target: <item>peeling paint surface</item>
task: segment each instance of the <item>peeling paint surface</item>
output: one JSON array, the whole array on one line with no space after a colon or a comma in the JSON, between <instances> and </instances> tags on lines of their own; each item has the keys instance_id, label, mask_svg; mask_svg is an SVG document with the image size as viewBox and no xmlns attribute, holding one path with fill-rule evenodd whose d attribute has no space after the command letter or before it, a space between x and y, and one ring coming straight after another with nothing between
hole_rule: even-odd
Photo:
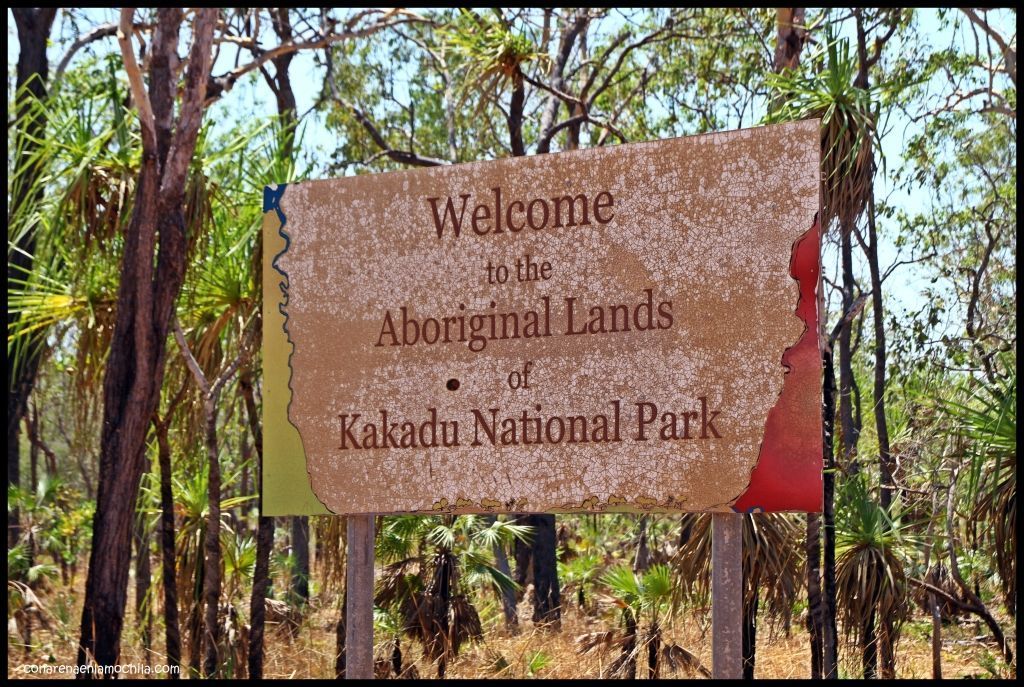
<instances>
[{"instance_id":1,"label":"peeling paint surface","mask_svg":"<svg viewBox=\"0 0 1024 687\"><path fill-rule=\"evenodd\" d=\"M288 421L298 430L308 472L290 478L308 479L317 499L335 513L653 510L726 511L749 489L770 412L780 398L787 371L781 358L807 330L795 311L801 292L789 269L794 246L812 224L818 209L818 122L802 122L726 133L548 155L289 185L277 203L286 220L287 249L276 257L271 275L287 292L266 283L263 293L286 314L290 359ZM470 314L541 312L548 302L552 336L491 340L478 352L459 342L380 346L386 312L400 328L400 308L419 321ZM506 203L563 196L611 194L610 221L477 235L468 226L475 205L494 204L496 186ZM586 416L592 431L597 415L618 416L620 441L551 442L471 445L493 408L497 418ZM343 415L379 425L383 409L391 422L457 421L461 445L450 447L343 448ZM632 315L643 302L671 302L671 326L565 336L569 297L574 299L575 323L586 322L591 307L624 305ZM461 194L470 194L460 237L452 237L450 222L439 240L429 198L452 198L458 211ZM820 411L805 418L788 412L786 434L821 439ZM519 282L514 265L528 254L534 263L550 262L550 279ZM660 438L665 412L690 413L688 438ZM820 402L820 375L804 374L793 390L807 409ZM511 268L506 284L489 284L487 263ZM512 388L509 379L529 361L529 388ZM783 499L770 510L805 510L808 499ZM652 406L659 410L640 441L638 421ZM702 419L717 411L712 430L701 437ZM799 464L820 476L819 458Z\"/></svg>"}]
</instances>

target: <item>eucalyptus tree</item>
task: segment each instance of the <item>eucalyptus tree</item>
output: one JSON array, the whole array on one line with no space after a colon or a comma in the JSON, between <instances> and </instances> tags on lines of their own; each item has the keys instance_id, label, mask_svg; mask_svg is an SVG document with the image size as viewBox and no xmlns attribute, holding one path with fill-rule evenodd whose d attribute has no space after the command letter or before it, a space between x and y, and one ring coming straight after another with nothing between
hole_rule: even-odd
<instances>
[{"instance_id":1,"label":"eucalyptus tree","mask_svg":"<svg viewBox=\"0 0 1024 687\"><path fill-rule=\"evenodd\" d=\"M316 35L314 42L288 42L270 49L218 76L211 72L215 29L221 28L220 42L232 43L231 25L219 22L219 11L205 8L191 13L191 46L185 69L179 73L178 36L186 14L180 9L157 9L146 57L149 81L148 89L133 46L134 8L122 9L117 34L123 62L138 115L143 152L131 218L126 231L115 319L104 379L104 421L101 442L100 483L82 622L82 634L78 662L84 666L94 660L104 667L116 664L124 609L130 543L130 521L142 471L148 427L159 400L166 359L166 340L175 302L183 282L187 264L187 238L183 207L185 189L205 106L231 89L237 80L277 56L382 29L393 15L378 11L359 12L350 24ZM176 117L175 106L179 101L178 74L185 74Z\"/></svg>"},{"instance_id":2,"label":"eucalyptus tree","mask_svg":"<svg viewBox=\"0 0 1024 687\"><path fill-rule=\"evenodd\" d=\"M912 124L903 154L903 164L893 170L893 180L898 189L927 197L928 207L904 209L887 204L882 207L899 228L897 244L912 254L922 277L929 277L921 304L892 321L893 329L905 334L895 338L897 369L916 370L924 366L971 372L996 389L1007 374L1001 366L1007 352L1016 351L1016 110L1015 46L1008 37L1015 25L1016 9L939 11L938 28L950 35L949 44L908 53L895 67L915 75L908 97L893 103Z\"/></svg>"},{"instance_id":3,"label":"eucalyptus tree","mask_svg":"<svg viewBox=\"0 0 1024 687\"><path fill-rule=\"evenodd\" d=\"M160 10L149 54L150 89L146 89L131 40L134 9L122 10L119 39L132 93L139 111L143 157L130 225L127 229L114 329L104 380L104 421L101 442L100 481L77 664L86 669L94 661L105 667L118 663L120 633L123 622L133 507L143 469L143 454L148 428L162 386L165 356L165 341L175 299L184 277L186 236L182 204L188 172L201 121L217 11L200 9L193 22L192 39L180 111L175 118L177 49L179 31L184 18L182 10Z\"/></svg>"}]
</instances>

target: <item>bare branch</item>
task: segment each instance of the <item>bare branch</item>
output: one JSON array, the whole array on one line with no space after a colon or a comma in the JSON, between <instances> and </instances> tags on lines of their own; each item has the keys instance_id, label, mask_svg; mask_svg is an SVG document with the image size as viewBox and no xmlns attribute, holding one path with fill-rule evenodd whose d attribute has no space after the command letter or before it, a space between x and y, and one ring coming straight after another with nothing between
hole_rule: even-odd
<instances>
[{"instance_id":1,"label":"bare branch","mask_svg":"<svg viewBox=\"0 0 1024 687\"><path fill-rule=\"evenodd\" d=\"M450 161L420 155L412 151L403 151L395 149L390 145L373 122L360 108L341 97L333 78L333 61L330 54L330 50L325 50L325 54L327 70L326 80L331 93L332 100L342 107L352 112L357 121L361 124L384 155L397 162L413 166L425 167L440 166L451 164ZM377 158L379 156L372 156L369 161Z\"/></svg>"},{"instance_id":2,"label":"bare branch","mask_svg":"<svg viewBox=\"0 0 1024 687\"><path fill-rule=\"evenodd\" d=\"M959 467L954 467L951 474L946 507L946 528L950 575L960 588L963 595L973 606L972 612L982 618L986 623L1003 652L1003 657L1008 665L1012 665L1013 659L1013 653L999 625L991 615L981 600L970 588L961 576L957 558L953 525L954 519L954 512L955 488Z\"/></svg>"},{"instance_id":3,"label":"bare branch","mask_svg":"<svg viewBox=\"0 0 1024 687\"><path fill-rule=\"evenodd\" d=\"M1002 52L1005 64L1004 69L1015 85L1016 83L1016 50L1010 46L1004 38L988 24L985 18L981 17L971 8L960 8L972 23L983 30L998 46Z\"/></svg>"},{"instance_id":4,"label":"bare branch","mask_svg":"<svg viewBox=\"0 0 1024 687\"><path fill-rule=\"evenodd\" d=\"M613 67L608 71L600 85L592 93L588 92L597 73L596 69L586 84L580 92L582 96L588 99L588 103L591 108L598 97L612 84L612 80L619 71L629 53L641 47L665 41L679 35L672 31L675 24L673 16L668 18L665 26L626 46L620 53Z\"/></svg>"},{"instance_id":5,"label":"bare branch","mask_svg":"<svg viewBox=\"0 0 1024 687\"><path fill-rule=\"evenodd\" d=\"M321 37L315 40L289 41L281 44L272 49L263 51L257 46L248 46L257 56L253 61L235 68L220 76L215 77L211 75L207 91L208 105L232 89L238 79L269 61L298 51L322 49L344 40L369 36L386 28L408 23L421 22L430 22L425 18L407 10L397 9L386 12L379 10L367 10L358 14L346 24L346 30ZM358 29L353 28L363 17L377 13L384 13L378 22ZM407 17L400 19L394 19L399 16Z\"/></svg>"},{"instance_id":6,"label":"bare branch","mask_svg":"<svg viewBox=\"0 0 1024 687\"><path fill-rule=\"evenodd\" d=\"M131 37L133 30L133 24L134 8L122 8L117 36L132 95L138 109L143 143L144 148L149 155L156 155L157 150L156 139L155 119L149 97L143 81L141 72L135 57Z\"/></svg>"},{"instance_id":7,"label":"bare branch","mask_svg":"<svg viewBox=\"0 0 1024 687\"><path fill-rule=\"evenodd\" d=\"M184 182L194 151L198 132L202 119L208 77L212 61L211 48L213 33L219 11L214 8L204 8L199 10L192 27L193 40L189 55L187 71L178 120L161 183L161 192L171 189L184 189Z\"/></svg>"},{"instance_id":8,"label":"bare branch","mask_svg":"<svg viewBox=\"0 0 1024 687\"><path fill-rule=\"evenodd\" d=\"M837 323L830 334L826 343L830 351L832 346L844 327L852 321L863 309L868 299L871 295L871 290L860 295L851 305L849 309Z\"/></svg>"},{"instance_id":9,"label":"bare branch","mask_svg":"<svg viewBox=\"0 0 1024 687\"><path fill-rule=\"evenodd\" d=\"M581 123L587 122L599 128L606 129L619 138L621 142L628 142L628 138L612 124L586 114L581 114L569 118L552 127L551 132L552 136L562 129Z\"/></svg>"},{"instance_id":10,"label":"bare branch","mask_svg":"<svg viewBox=\"0 0 1024 687\"><path fill-rule=\"evenodd\" d=\"M638 83L627 95L621 102L608 121L612 124L616 124L619 118L629 105L637 94L645 90L651 77L657 68L657 58L655 57L644 70ZM596 144L598 147L603 146L611 130L608 128L604 128L601 133Z\"/></svg>"},{"instance_id":11,"label":"bare branch","mask_svg":"<svg viewBox=\"0 0 1024 687\"><path fill-rule=\"evenodd\" d=\"M118 34L118 24L111 23L98 26L84 35L78 38L69 48L61 59L55 71L54 80L59 81L62 77L73 56L80 50L87 45L103 38ZM135 28L143 28L143 25L135 25Z\"/></svg>"},{"instance_id":12,"label":"bare branch","mask_svg":"<svg viewBox=\"0 0 1024 687\"><path fill-rule=\"evenodd\" d=\"M188 368L199 386L204 398L208 397L210 392L210 385L206 377L191 351L186 340L179 320L175 314L172 319L172 330L177 343Z\"/></svg>"}]
</instances>

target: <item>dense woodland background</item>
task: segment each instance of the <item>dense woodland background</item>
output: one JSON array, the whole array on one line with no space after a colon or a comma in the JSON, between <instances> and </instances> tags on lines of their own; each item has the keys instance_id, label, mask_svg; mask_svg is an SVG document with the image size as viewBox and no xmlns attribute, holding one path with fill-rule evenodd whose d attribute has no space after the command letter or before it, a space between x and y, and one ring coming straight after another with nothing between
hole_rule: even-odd
<instances>
[{"instance_id":1,"label":"dense woodland background","mask_svg":"<svg viewBox=\"0 0 1024 687\"><path fill-rule=\"evenodd\" d=\"M8 10L8 675L27 663L179 665L189 676L331 675L344 672L344 519L327 517L259 518L261 190L264 184L618 144L814 117L823 119L825 513L744 516L744 657L747 676L1011 675L1016 665L1016 11L991 9L497 10L145 9L16 9ZM704 673L709 665L708 516L651 515L383 517L378 521L377 670L380 675L661 676Z\"/></svg>"}]
</instances>

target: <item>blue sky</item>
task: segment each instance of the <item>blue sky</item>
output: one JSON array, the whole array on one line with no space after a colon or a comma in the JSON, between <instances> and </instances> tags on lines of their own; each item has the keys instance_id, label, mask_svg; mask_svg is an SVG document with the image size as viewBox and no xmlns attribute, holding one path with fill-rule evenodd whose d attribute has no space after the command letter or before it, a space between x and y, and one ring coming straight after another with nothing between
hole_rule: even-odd
<instances>
[{"instance_id":1,"label":"blue sky","mask_svg":"<svg viewBox=\"0 0 1024 687\"><path fill-rule=\"evenodd\" d=\"M876 198L902 208L909 213L924 211L928 198L926 193L909 193L894 186L891 176L894 166L900 164L904 142L920 130L921 124L913 124L902 113L896 112L886 121L886 130L882 138L882 148L889 167L889 174L879 174L876 180ZM208 115L217 129L222 121L226 127L243 111L259 118L275 113L275 102L258 73L242 80ZM905 266L898 269L886 284L887 306L899 310L919 308L922 301L921 291L928 277L912 266ZM335 148L335 135L324 128L321 114L312 111L304 120L303 150L314 163L314 176L322 176L329 156ZM291 75L299 112L306 113L315 102L322 79L322 69L316 67L312 54L300 53L292 62ZM958 39L950 29L941 27L936 10L922 10L917 13L918 29L933 46L945 46ZM880 255L882 269L901 257L890 239L885 225L880 223L879 230L882 236ZM8 9L8 68L10 73L17 58L18 44L12 15ZM117 21L117 10L107 9L86 10L87 20L98 23ZM827 246L822 256L827 274L836 274L837 251ZM215 66L215 73L221 73L231 68L235 50L224 50ZM61 47L51 42L49 53L52 66L61 58ZM116 41L111 38L95 45L98 51L116 50ZM1001 26L1011 26L1015 18L1008 13L999 13L996 18ZM894 40L886 49L888 54L897 54L903 48ZM852 32L851 22L846 22L847 33ZM860 275L862 285L867 283L866 275ZM401 87L398 96L403 97Z\"/></svg>"}]
</instances>

